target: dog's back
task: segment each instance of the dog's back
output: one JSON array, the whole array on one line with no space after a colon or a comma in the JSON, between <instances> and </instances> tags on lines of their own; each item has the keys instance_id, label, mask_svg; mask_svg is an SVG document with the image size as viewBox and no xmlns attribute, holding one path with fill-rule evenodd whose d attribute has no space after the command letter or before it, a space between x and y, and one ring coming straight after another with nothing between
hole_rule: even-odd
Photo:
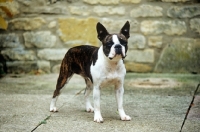
<instances>
[{"instance_id":1,"label":"dog's back","mask_svg":"<svg viewBox=\"0 0 200 132\"><path fill-rule=\"evenodd\" d=\"M91 81L92 80L90 72L90 67L91 65L95 65L95 63L97 59L97 53L99 48L94 46L84 45L80 45L82 46L77 46L70 49L69 49L64 58L61 65L61 69L66 67L67 65L67 69L74 73L78 74L84 77L89 77Z\"/></svg>"}]
</instances>

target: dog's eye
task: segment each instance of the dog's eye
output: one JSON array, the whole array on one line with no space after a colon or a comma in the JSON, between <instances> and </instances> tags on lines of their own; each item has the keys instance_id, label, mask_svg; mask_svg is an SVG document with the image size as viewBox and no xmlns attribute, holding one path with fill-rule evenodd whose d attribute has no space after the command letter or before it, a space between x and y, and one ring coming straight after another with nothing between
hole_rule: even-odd
<instances>
[{"instance_id":1,"label":"dog's eye","mask_svg":"<svg viewBox=\"0 0 200 132\"><path fill-rule=\"evenodd\" d=\"M119 40L121 44L122 45L126 46L127 45L127 41L125 41L122 39Z\"/></svg>"},{"instance_id":2,"label":"dog's eye","mask_svg":"<svg viewBox=\"0 0 200 132\"><path fill-rule=\"evenodd\" d=\"M106 44L107 47L112 47L113 43L112 41L108 42Z\"/></svg>"},{"instance_id":3,"label":"dog's eye","mask_svg":"<svg viewBox=\"0 0 200 132\"><path fill-rule=\"evenodd\" d=\"M127 42L120 43L123 45L126 46L127 44Z\"/></svg>"}]
</instances>

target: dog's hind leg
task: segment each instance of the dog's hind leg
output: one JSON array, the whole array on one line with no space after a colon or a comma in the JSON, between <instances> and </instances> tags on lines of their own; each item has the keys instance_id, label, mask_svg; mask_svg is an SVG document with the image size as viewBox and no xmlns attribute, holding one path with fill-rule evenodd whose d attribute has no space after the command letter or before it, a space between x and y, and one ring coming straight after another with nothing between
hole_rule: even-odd
<instances>
[{"instance_id":1,"label":"dog's hind leg","mask_svg":"<svg viewBox=\"0 0 200 132\"><path fill-rule=\"evenodd\" d=\"M57 82L56 89L54 92L51 102L50 107L50 111L53 112L57 112L56 103L57 100L59 95L60 95L60 91L68 81L69 81L73 74L72 72L68 72L62 73L60 72Z\"/></svg>"},{"instance_id":2,"label":"dog's hind leg","mask_svg":"<svg viewBox=\"0 0 200 132\"><path fill-rule=\"evenodd\" d=\"M89 112L94 112L94 108L92 106L90 101L89 96L92 90L93 86L92 82L87 78L85 78L86 85L85 94L86 107L86 111Z\"/></svg>"}]
</instances>

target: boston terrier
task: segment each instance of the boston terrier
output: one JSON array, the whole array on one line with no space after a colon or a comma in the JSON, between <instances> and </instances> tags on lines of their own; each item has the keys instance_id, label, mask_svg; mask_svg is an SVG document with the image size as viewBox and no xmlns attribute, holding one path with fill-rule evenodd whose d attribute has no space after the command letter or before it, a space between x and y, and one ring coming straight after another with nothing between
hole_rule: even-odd
<instances>
[{"instance_id":1,"label":"boston terrier","mask_svg":"<svg viewBox=\"0 0 200 132\"><path fill-rule=\"evenodd\" d=\"M85 93L86 109L87 112L94 112L94 122L102 123L103 120L100 109L100 89L111 84L115 87L116 98L118 107L118 110L121 120L126 121L131 120L131 117L125 114L123 107L123 101L124 87L123 87L126 71L123 59L125 59L128 48L128 42L130 26L128 20L121 29L119 33L110 34L102 24L98 22L96 26L97 34L98 39L103 43L100 47L96 47L87 45L85 45L74 47L68 50L61 64L59 76L57 80L57 83L50 106L50 112L57 112L56 106L56 102L60 93L60 91L73 75L74 73L80 75L84 78L86 85ZM93 89L93 95L94 109L92 106L89 99L89 95Z\"/></svg>"}]
</instances>

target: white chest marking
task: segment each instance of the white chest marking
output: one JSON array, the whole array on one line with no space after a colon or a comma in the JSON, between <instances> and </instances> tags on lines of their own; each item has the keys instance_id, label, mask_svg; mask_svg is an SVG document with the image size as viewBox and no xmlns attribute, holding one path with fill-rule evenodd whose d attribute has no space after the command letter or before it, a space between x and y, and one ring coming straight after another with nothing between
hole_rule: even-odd
<instances>
[{"instance_id":1,"label":"white chest marking","mask_svg":"<svg viewBox=\"0 0 200 132\"><path fill-rule=\"evenodd\" d=\"M112 61L107 58L104 54L103 51L102 46L101 46L98 53L98 59L95 65L91 65L91 72L93 80L94 85L102 86L106 86L110 84L123 83L123 80L126 72L122 59L121 59L117 61Z\"/></svg>"}]
</instances>

